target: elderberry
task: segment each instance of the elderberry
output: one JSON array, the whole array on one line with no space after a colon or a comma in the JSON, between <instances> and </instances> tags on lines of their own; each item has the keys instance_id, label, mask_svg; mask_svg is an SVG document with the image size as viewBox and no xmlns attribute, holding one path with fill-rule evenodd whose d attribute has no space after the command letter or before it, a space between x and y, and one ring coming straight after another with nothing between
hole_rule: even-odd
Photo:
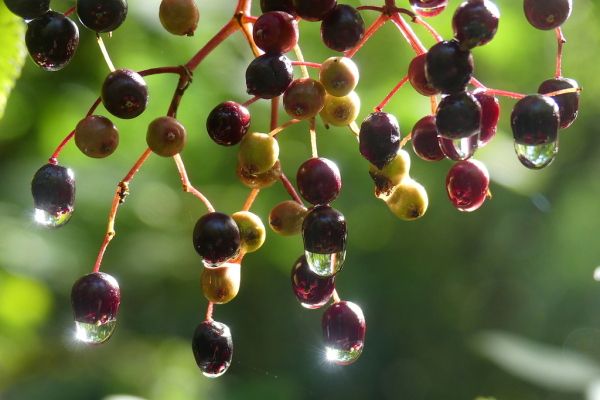
<instances>
[{"instance_id":1,"label":"elderberry","mask_svg":"<svg viewBox=\"0 0 600 400\"><path fill-rule=\"evenodd\" d=\"M55 11L49 11L28 23L25 37L25 41L29 54L34 62L43 69L49 71L56 71L65 67L71 60L75 52L79 42L79 31L76 24L63 14Z\"/></svg>"},{"instance_id":2,"label":"elderberry","mask_svg":"<svg viewBox=\"0 0 600 400\"><path fill-rule=\"evenodd\" d=\"M233 349L233 344L230 330L228 326L222 323L212 320L206 320L198 325L194 333L192 341L192 348L196 363L204 375L208 377L218 377L225 373L231 364Z\"/></svg>"},{"instance_id":3,"label":"elderberry","mask_svg":"<svg viewBox=\"0 0 600 400\"><path fill-rule=\"evenodd\" d=\"M352 363L358 359L363 350L366 330L366 322L362 311L360 307L352 302L344 301L340 301L329 306L322 316L322 328L327 359L338 364L345 365Z\"/></svg>"},{"instance_id":4,"label":"elderberry","mask_svg":"<svg viewBox=\"0 0 600 400\"><path fill-rule=\"evenodd\" d=\"M110 32L116 30L126 19L128 8L126 0L77 0L77 12L79 19L83 25L89 29L99 33L106 32Z\"/></svg>"},{"instance_id":5,"label":"elderberry","mask_svg":"<svg viewBox=\"0 0 600 400\"><path fill-rule=\"evenodd\" d=\"M73 171L66 167L49 163L39 169L35 174L31 183L31 190L34 201L35 213L35 219L40 225L54 229L64 226L70 219L74 210L75 192L75 181Z\"/></svg>"}]
</instances>

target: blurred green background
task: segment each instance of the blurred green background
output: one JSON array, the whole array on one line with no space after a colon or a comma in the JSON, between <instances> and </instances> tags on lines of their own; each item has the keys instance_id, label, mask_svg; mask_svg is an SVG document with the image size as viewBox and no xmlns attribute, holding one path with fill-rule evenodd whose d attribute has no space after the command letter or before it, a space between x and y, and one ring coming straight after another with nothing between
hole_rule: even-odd
<instances>
[{"instance_id":1,"label":"blurred green background","mask_svg":"<svg viewBox=\"0 0 600 400\"><path fill-rule=\"evenodd\" d=\"M177 78L173 75L147 77L151 95L149 109L136 120L114 120L120 131L120 145L114 155L102 160L85 158L72 143L61 154L60 163L74 169L77 181L76 212L66 228L54 231L38 227L32 220L31 178L91 106L108 71L92 33L82 28L79 48L68 68L52 73L39 69L28 58L9 100L0 131L0 400L70 400L333 399L472 400L481 395L502 400L600 400L600 283L593 278L600 261L600 81L598 77L600 13L596 1L575 0L573 15L563 26L567 42L564 50L563 75L577 80L583 89L579 119L560 135L560 151L553 165L542 171L529 171L518 162L513 149L508 118L515 100L501 98L502 114L497 138L475 155L489 167L493 197L474 213L460 213L448 202L443 182L452 162L428 163L412 154L411 176L427 188L430 205L425 217L413 222L399 221L374 194L367 163L359 154L356 139L348 129L317 127L319 155L335 160L342 172L343 190L333 205L347 217L349 232L346 266L337 281L339 295L363 308L368 327L364 352L356 363L342 367L324 361L320 321L323 310L304 310L292 294L289 273L302 248L302 237L280 237L269 229L264 247L243 259L241 292L233 302L215 308L214 318L231 327L235 350L231 369L217 380L204 377L195 365L190 343L195 326L203 320L207 303L198 284L202 265L190 242L194 222L207 211L197 197L184 193L173 161L152 155L130 184L131 194L118 212L115 237L105 256L102 270L116 277L123 293L117 328L111 340L99 348L76 344L69 295L74 280L91 271L105 233L108 213L117 185L145 148L146 124L166 112ZM234 34L201 64L177 114L189 133L188 145L182 154L193 184L221 211L232 214L241 208L249 191L235 177L237 149L217 146L206 135L205 118L215 105L226 100L246 102L244 71L253 57L241 34ZM526 22L520 0L496 0L502 15L497 36L489 45L473 50L477 78L489 87L530 94L555 72L556 38L552 31L537 31ZM159 0L130 1L128 21L105 43L116 67L138 70L186 63L231 16L236 1L198 1L202 19L194 38L170 36L158 21ZM357 91L362 101L359 123L404 76L413 53L393 24L387 24L353 57L362 74ZM299 123L279 134L283 170L290 178L311 154L307 123ZM398 117L404 135L430 108L429 100L404 86L384 109ZM335 54L320 43L319 24L300 22L300 44L307 61L321 62ZM270 208L289 197L280 184L261 192L252 210L266 222ZM268 132L269 101L251 104L252 130ZM450 19L460 0L450 0L447 12L428 21L447 39L452 36ZM422 27L411 25L427 47L435 43ZM75 1L52 0L52 8L65 12ZM378 14L364 11L367 24ZM257 1L252 14L260 12Z\"/></svg>"}]
</instances>

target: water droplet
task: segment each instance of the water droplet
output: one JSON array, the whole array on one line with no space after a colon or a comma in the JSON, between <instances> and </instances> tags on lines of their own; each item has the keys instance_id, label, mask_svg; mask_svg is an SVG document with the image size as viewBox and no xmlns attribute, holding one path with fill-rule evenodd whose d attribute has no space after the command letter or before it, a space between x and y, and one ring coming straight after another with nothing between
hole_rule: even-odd
<instances>
[{"instance_id":1,"label":"water droplet","mask_svg":"<svg viewBox=\"0 0 600 400\"><path fill-rule=\"evenodd\" d=\"M325 347L326 356L327 360L341 364L349 364L353 362L358 359L362 352L364 346L362 341L360 344L356 346L349 350L344 350L331 347Z\"/></svg>"},{"instance_id":2,"label":"water droplet","mask_svg":"<svg viewBox=\"0 0 600 400\"><path fill-rule=\"evenodd\" d=\"M450 159L454 161L462 161L471 158L474 154L478 147L479 139L479 135L476 134L469 137L458 139L450 139L439 137L440 147L445 155Z\"/></svg>"},{"instance_id":3,"label":"water droplet","mask_svg":"<svg viewBox=\"0 0 600 400\"><path fill-rule=\"evenodd\" d=\"M528 168L533 169L541 169L547 167L554 159L558 151L558 141L554 142L538 145L527 145L515 143L515 150L521 163Z\"/></svg>"},{"instance_id":4,"label":"water droplet","mask_svg":"<svg viewBox=\"0 0 600 400\"><path fill-rule=\"evenodd\" d=\"M320 276L325 277L333 276L340 272L344 263L346 255L346 250L340 251L342 252L327 254L321 254L305 251L306 258L311 271Z\"/></svg>"},{"instance_id":5,"label":"water droplet","mask_svg":"<svg viewBox=\"0 0 600 400\"><path fill-rule=\"evenodd\" d=\"M116 318L105 323L92 324L88 323L75 321L76 329L76 338L88 345L100 345L110 338L116 326Z\"/></svg>"},{"instance_id":6,"label":"water droplet","mask_svg":"<svg viewBox=\"0 0 600 400\"><path fill-rule=\"evenodd\" d=\"M72 211L63 213L55 214L50 213L44 210L35 208L34 220L41 225L48 228L55 229L59 228L65 225L70 219L73 213Z\"/></svg>"}]
</instances>

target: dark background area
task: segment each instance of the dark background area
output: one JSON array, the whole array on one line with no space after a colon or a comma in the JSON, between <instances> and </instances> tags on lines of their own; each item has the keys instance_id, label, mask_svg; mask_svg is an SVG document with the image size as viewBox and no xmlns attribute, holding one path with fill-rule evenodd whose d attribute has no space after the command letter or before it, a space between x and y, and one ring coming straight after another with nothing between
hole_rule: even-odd
<instances>
[{"instance_id":1,"label":"dark background area","mask_svg":"<svg viewBox=\"0 0 600 400\"><path fill-rule=\"evenodd\" d=\"M301 237L280 237L268 228L266 245L243 259L241 292L231 303L215 307L214 318L231 327L235 349L231 369L217 380L204 377L195 364L191 349L191 334L204 317L207 303L198 284L202 265L190 242L193 225L207 210L195 196L183 192L174 161L152 155L130 184L131 193L117 214L116 235L105 254L102 269L119 280L122 296L117 328L110 342L96 348L75 343L70 298L71 285L82 275L91 272L106 229L107 216L117 185L145 149L146 124L166 112L176 83L175 75L149 76L150 106L138 119L114 121L120 132L120 146L112 156L101 160L86 158L71 142L61 154L60 163L73 168L77 181L76 213L66 227L53 231L36 226L32 218L31 177L93 104L108 70L92 34L81 27L81 42L73 61L61 72L44 72L27 59L0 126L0 400L69 400L332 399L473 400L479 395L512 400L596 400L600 398L600 287L593 274L600 263L600 152L598 56L600 23L597 2L575 0L573 15L563 26L566 41L562 73L583 86L579 119L560 135L560 151L554 163L542 171L529 171L518 162L513 147L508 117L515 100L501 97L501 120L496 138L474 156L490 169L492 198L474 213L459 213L448 201L443 182L452 162L427 163L411 152L411 176L427 189L430 207L424 217L411 223L397 219L374 194L367 161L360 156L355 136L346 127L327 130L317 121L319 155L337 162L342 174L343 190L333 205L345 215L349 228L346 264L336 283L341 298L361 305L367 322L366 348L358 361L347 366L332 365L324 360L320 322L322 311L301 308L291 290L289 270L303 250ZM234 175L238 149L219 147L206 135L205 118L215 105L226 100L246 102L244 71L253 56L241 33L235 33L199 66L177 116L188 130L188 144L182 155L192 182L220 211L232 214L241 208L249 191ZM534 93L542 81L555 75L556 37L553 31L537 31L526 22L520 0L497 0L501 15L499 33L489 45L474 50L475 76L488 87L521 93ZM116 67L138 70L184 64L231 18L235 1L199 2L200 22L195 37L175 37L164 31L158 19L159 1L131 1L128 20L105 44ZM362 75L356 90L362 101L358 124L406 74L413 53L396 27L389 22L353 57ZM311 155L307 121L285 130L279 136L283 172L293 178L299 165ZM397 116L403 136L409 133L415 122L430 111L430 102L407 85L383 109ZM300 44L306 60L319 63L336 54L320 43L318 23L300 22ZM262 191L251 209L266 222L272 206L289 198L281 184ZM269 131L269 101L251 104L253 131ZM450 18L460 1L451 0L445 13L428 21L445 38L452 37ZM410 24L427 48L435 42L422 27ZM53 0L52 8L65 12L74 2ZM362 12L368 25L378 16L374 11Z\"/></svg>"}]
</instances>

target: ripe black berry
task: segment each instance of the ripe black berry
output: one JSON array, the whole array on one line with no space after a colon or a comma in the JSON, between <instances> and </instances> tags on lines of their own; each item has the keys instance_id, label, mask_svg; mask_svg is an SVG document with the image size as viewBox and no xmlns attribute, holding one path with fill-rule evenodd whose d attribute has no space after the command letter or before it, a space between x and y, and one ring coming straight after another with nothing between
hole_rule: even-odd
<instances>
[{"instance_id":1,"label":"ripe black berry","mask_svg":"<svg viewBox=\"0 0 600 400\"><path fill-rule=\"evenodd\" d=\"M266 53L252 60L246 71L246 77L247 93L265 99L269 99L279 96L284 93L293 80L293 69L291 61L285 55L277 53Z\"/></svg>"},{"instance_id":2,"label":"ripe black berry","mask_svg":"<svg viewBox=\"0 0 600 400\"><path fill-rule=\"evenodd\" d=\"M201 217L197 222L193 231L193 245L197 252L203 259L206 265L211 266L217 266L238 255L240 248L241 239L239 229L233 218L226 214L218 212L211 212Z\"/></svg>"},{"instance_id":3,"label":"ripe black berry","mask_svg":"<svg viewBox=\"0 0 600 400\"><path fill-rule=\"evenodd\" d=\"M256 21L253 26L253 37L256 44L259 48L266 52L285 53L292 50L297 44L299 35L298 24L294 17L288 13L281 11L272 11L262 14Z\"/></svg>"},{"instance_id":4,"label":"ripe black berry","mask_svg":"<svg viewBox=\"0 0 600 400\"><path fill-rule=\"evenodd\" d=\"M560 119L560 129L564 129L571 125L578 116L580 92L571 92L552 97L559 107ZM538 93L545 94L560 90L577 88L578 84L575 80L562 77L545 80L538 88Z\"/></svg>"},{"instance_id":5,"label":"ripe black berry","mask_svg":"<svg viewBox=\"0 0 600 400\"><path fill-rule=\"evenodd\" d=\"M297 15L294 8L292 0L260 0L260 7L263 14L270 11L280 11L287 12L295 18Z\"/></svg>"},{"instance_id":6,"label":"ripe black berry","mask_svg":"<svg viewBox=\"0 0 600 400\"><path fill-rule=\"evenodd\" d=\"M117 69L108 75L103 84L101 92L102 103L109 112L118 118L129 119L137 117L146 109L149 98L148 89L145 81L137 72L127 69Z\"/></svg>"},{"instance_id":7,"label":"ripe black berry","mask_svg":"<svg viewBox=\"0 0 600 400\"><path fill-rule=\"evenodd\" d=\"M360 42L364 35L365 31L365 26L364 21L359 11L355 8L347 4L337 4L333 10L321 21L321 37L324 44L331 49L340 52L344 52L354 47Z\"/></svg>"},{"instance_id":8,"label":"ripe black berry","mask_svg":"<svg viewBox=\"0 0 600 400\"><path fill-rule=\"evenodd\" d=\"M425 96L433 96L438 94L441 92L439 90L432 87L427 79L425 72L425 65L427 53L423 53L418 55L412 59L409 65L408 71L409 81L415 90L419 93Z\"/></svg>"},{"instance_id":9,"label":"ripe black berry","mask_svg":"<svg viewBox=\"0 0 600 400\"><path fill-rule=\"evenodd\" d=\"M557 103L552 98L539 94L531 94L519 100L515 105L511 114L511 125L515 142L520 144L529 145L537 145L554 142L558 139L558 130L560 122L559 111Z\"/></svg>"},{"instance_id":10,"label":"ripe black berry","mask_svg":"<svg viewBox=\"0 0 600 400\"><path fill-rule=\"evenodd\" d=\"M336 274L341 270L345 257L345 252L347 236L347 225L343 214L337 210L329 206L315 206L305 217L303 223L303 237L305 253L312 271L321 276L331 276Z\"/></svg>"},{"instance_id":11,"label":"ripe black berry","mask_svg":"<svg viewBox=\"0 0 600 400\"><path fill-rule=\"evenodd\" d=\"M347 365L357 360L363 350L366 330L366 322L362 310L356 304L346 301L331 304L322 316L322 328L327 359L341 365Z\"/></svg>"},{"instance_id":12,"label":"ripe black berry","mask_svg":"<svg viewBox=\"0 0 600 400\"><path fill-rule=\"evenodd\" d=\"M498 99L494 96L486 93L484 89L476 89L471 93L481 106L481 112L482 116L478 147L482 147L489 143L493 138L495 136L500 115L500 108Z\"/></svg>"},{"instance_id":13,"label":"ripe black berry","mask_svg":"<svg viewBox=\"0 0 600 400\"><path fill-rule=\"evenodd\" d=\"M297 184L300 193L305 200L315 205L328 204L337 197L341 189L341 178L339 170L335 163L325 158L311 158L304 162L297 171Z\"/></svg>"},{"instance_id":14,"label":"ripe black berry","mask_svg":"<svg viewBox=\"0 0 600 400\"><path fill-rule=\"evenodd\" d=\"M29 53L33 61L44 70L51 71L56 71L65 67L71 60L75 52L79 42L79 32L76 24L63 14L55 11L49 11L28 23L25 38L26 45Z\"/></svg>"},{"instance_id":15,"label":"ripe black berry","mask_svg":"<svg viewBox=\"0 0 600 400\"><path fill-rule=\"evenodd\" d=\"M333 10L337 3L337 0L292 0L293 4L295 10L297 15L301 18L307 21L321 21Z\"/></svg>"},{"instance_id":16,"label":"ripe black berry","mask_svg":"<svg viewBox=\"0 0 600 400\"><path fill-rule=\"evenodd\" d=\"M326 304L330 299L335 288L335 277L322 277L312 272L309 266L305 254L297 259L292 268L291 275L292 288L296 297L302 306L311 309L316 309Z\"/></svg>"},{"instance_id":17,"label":"ripe black berry","mask_svg":"<svg viewBox=\"0 0 600 400\"><path fill-rule=\"evenodd\" d=\"M233 101L226 101L216 106L210 113L207 119L206 126L209 136L217 143L224 146L231 146L240 142L249 129L251 122L251 117L247 108Z\"/></svg>"},{"instance_id":18,"label":"ripe black berry","mask_svg":"<svg viewBox=\"0 0 600 400\"><path fill-rule=\"evenodd\" d=\"M454 40L440 42L432 46L426 54L425 73L430 86L438 90L444 94L449 94L458 93L464 91L470 80L473 74L474 68L473 58L469 50L465 51L460 49L460 44Z\"/></svg>"},{"instance_id":19,"label":"ripe black berry","mask_svg":"<svg viewBox=\"0 0 600 400\"><path fill-rule=\"evenodd\" d=\"M446 181L446 187L448 196L452 204L460 211L474 211L482 205L486 198L488 192L489 182L489 174L484 164L476 160L472 159L471 160L461 161L454 164L447 174Z\"/></svg>"},{"instance_id":20,"label":"ripe black berry","mask_svg":"<svg viewBox=\"0 0 600 400\"><path fill-rule=\"evenodd\" d=\"M72 215L74 209L75 193L75 182L74 175L71 169L55 164L46 164L37 171L34 176L31 183L31 190L34 201L35 213L35 218L37 222L46 227L55 229L63 226L68 222Z\"/></svg>"},{"instance_id":21,"label":"ripe black berry","mask_svg":"<svg viewBox=\"0 0 600 400\"><path fill-rule=\"evenodd\" d=\"M127 15L128 8L126 0L77 0L77 11L79 19L84 26L96 32L110 32L116 30L124 22Z\"/></svg>"},{"instance_id":22,"label":"ripe black berry","mask_svg":"<svg viewBox=\"0 0 600 400\"><path fill-rule=\"evenodd\" d=\"M204 375L208 377L217 377L225 373L231 364L233 349L233 344L230 330L227 325L213 320L208 320L199 324L195 330L192 341L192 348L196 363Z\"/></svg>"},{"instance_id":23,"label":"ripe black berry","mask_svg":"<svg viewBox=\"0 0 600 400\"><path fill-rule=\"evenodd\" d=\"M542 30L549 30L557 28L565 22L570 16L572 9L572 0L525 0L523 4L525 15L529 23L536 28Z\"/></svg>"},{"instance_id":24,"label":"ripe black berry","mask_svg":"<svg viewBox=\"0 0 600 400\"><path fill-rule=\"evenodd\" d=\"M84 276L77 280L73 286L71 293L71 300L77 332L76 337L83 342L90 345L98 345L103 343L111 337L116 325L118 308L120 303L120 290L117 281L110 275L100 272L95 272Z\"/></svg>"},{"instance_id":25,"label":"ripe black berry","mask_svg":"<svg viewBox=\"0 0 600 400\"><path fill-rule=\"evenodd\" d=\"M479 133L481 125L481 107L474 96L466 92L463 92L458 94L445 96L439 104L436 114L436 125L439 135L448 139L459 139L471 136Z\"/></svg>"},{"instance_id":26,"label":"ripe black berry","mask_svg":"<svg viewBox=\"0 0 600 400\"><path fill-rule=\"evenodd\" d=\"M391 114L380 112L375 112L368 115L363 121L360 128L359 139L359 147L361 155L380 169L382 168L395 157L398 151L401 137L399 125L397 119Z\"/></svg>"},{"instance_id":27,"label":"ripe black berry","mask_svg":"<svg viewBox=\"0 0 600 400\"><path fill-rule=\"evenodd\" d=\"M427 115L419 120L414 126L412 130L411 140L414 152L422 159L429 161L439 161L445 158L447 158L440 147L437 129L435 123L435 115Z\"/></svg>"},{"instance_id":28,"label":"ripe black berry","mask_svg":"<svg viewBox=\"0 0 600 400\"><path fill-rule=\"evenodd\" d=\"M486 44L493 39L497 31L500 13L495 4L489 0L467 0L460 5L455 12L452 21L455 38L460 44L460 48L463 50L471 49L477 46L481 46Z\"/></svg>"}]
</instances>

